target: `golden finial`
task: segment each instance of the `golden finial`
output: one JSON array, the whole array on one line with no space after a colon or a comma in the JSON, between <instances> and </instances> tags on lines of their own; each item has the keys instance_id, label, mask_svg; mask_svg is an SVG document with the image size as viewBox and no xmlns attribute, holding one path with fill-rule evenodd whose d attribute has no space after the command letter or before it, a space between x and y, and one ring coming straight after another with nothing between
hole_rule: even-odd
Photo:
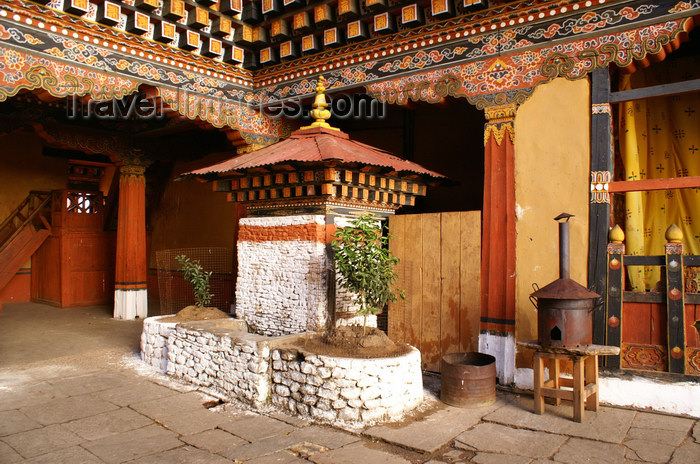
<instances>
[{"instance_id":1,"label":"golden finial","mask_svg":"<svg viewBox=\"0 0 700 464\"><path fill-rule=\"evenodd\" d=\"M331 117L331 112L325 108L329 107L325 96L325 79L323 76L319 76L318 82L316 88L316 96L313 105L313 109L310 113L311 117L316 120L311 125L302 127L301 129L305 129L319 127L336 130L340 130L331 126L325 121Z\"/></svg>"},{"instance_id":2,"label":"golden finial","mask_svg":"<svg viewBox=\"0 0 700 464\"><path fill-rule=\"evenodd\" d=\"M624 232L620 226L616 224L610 231L609 233L609 237L608 237L611 243L618 243L618 244L623 242L625 238L625 236Z\"/></svg>"},{"instance_id":3,"label":"golden finial","mask_svg":"<svg viewBox=\"0 0 700 464\"><path fill-rule=\"evenodd\" d=\"M665 234L665 237L668 243L681 243L683 239L683 233L681 229L675 224L671 224L668 228Z\"/></svg>"}]
</instances>

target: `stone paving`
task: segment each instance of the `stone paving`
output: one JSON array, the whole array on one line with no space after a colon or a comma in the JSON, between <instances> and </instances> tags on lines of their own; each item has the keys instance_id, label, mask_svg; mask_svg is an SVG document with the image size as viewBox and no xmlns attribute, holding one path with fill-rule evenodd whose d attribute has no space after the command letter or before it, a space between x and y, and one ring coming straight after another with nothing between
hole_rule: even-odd
<instances>
[{"instance_id":1,"label":"stone paving","mask_svg":"<svg viewBox=\"0 0 700 464\"><path fill-rule=\"evenodd\" d=\"M458 409L441 404L434 396L439 386L437 378L425 377L429 400L413 415L399 423L347 430L301 420L270 409L258 414L236 404L221 404L218 400L153 371L138 360L133 346L104 350L98 338L93 350L83 350L75 357L51 350L51 341L36 337L31 341L46 352L45 357L30 355L32 362L6 362L5 351L12 348L7 331L13 314L6 305L0 316L0 358L0 463L236 463L264 464L275 463L357 464L362 463L478 463L539 464L548 462L575 463L700 463L700 425L698 420L602 406L598 414L587 412L584 424L572 422L570 406L548 406L545 416L533 415L531 397L499 392L496 404L482 409ZM55 336L70 336L71 325L67 323ZM134 337L138 337L138 324L133 325ZM123 321L101 321L118 326Z\"/></svg>"}]
</instances>

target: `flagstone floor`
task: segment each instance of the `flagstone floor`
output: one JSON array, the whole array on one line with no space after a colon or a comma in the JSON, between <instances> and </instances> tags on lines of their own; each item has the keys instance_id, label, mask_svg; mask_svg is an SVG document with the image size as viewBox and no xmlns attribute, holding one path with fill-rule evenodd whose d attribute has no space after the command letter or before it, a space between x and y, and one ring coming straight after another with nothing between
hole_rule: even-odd
<instances>
[{"instance_id":1,"label":"flagstone floor","mask_svg":"<svg viewBox=\"0 0 700 464\"><path fill-rule=\"evenodd\" d=\"M221 404L218 400L145 367L138 358L139 321L113 321L108 307L64 309L35 304L5 304L0 314L0 463L222 463L241 462L253 464L284 463L348 464L401 463L567 463L700 463L700 425L697 420L603 406L597 414L588 412L582 425L571 421L571 408L548 406L546 415L533 415L531 397L499 392L497 404L481 409L458 409L441 404L435 396L440 383L435 377L426 377L428 398L421 410L400 423L353 429L311 423L271 410L256 413L234 403Z\"/></svg>"}]
</instances>

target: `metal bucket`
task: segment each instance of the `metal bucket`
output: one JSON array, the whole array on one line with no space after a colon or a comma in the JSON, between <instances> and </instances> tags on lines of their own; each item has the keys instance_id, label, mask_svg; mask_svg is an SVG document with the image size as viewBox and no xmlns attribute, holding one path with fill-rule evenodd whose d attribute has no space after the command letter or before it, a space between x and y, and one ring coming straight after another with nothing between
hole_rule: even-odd
<instances>
[{"instance_id":1,"label":"metal bucket","mask_svg":"<svg viewBox=\"0 0 700 464\"><path fill-rule=\"evenodd\" d=\"M543 347L574 348L592 344L593 311L593 299L556 299L538 298L538 341Z\"/></svg>"},{"instance_id":2,"label":"metal bucket","mask_svg":"<svg viewBox=\"0 0 700 464\"><path fill-rule=\"evenodd\" d=\"M444 403L454 406L468 408L474 408L486 406L496 402L496 373L495 358L491 355L475 352L464 352L444 355L441 362L441 387L440 398Z\"/></svg>"}]
</instances>

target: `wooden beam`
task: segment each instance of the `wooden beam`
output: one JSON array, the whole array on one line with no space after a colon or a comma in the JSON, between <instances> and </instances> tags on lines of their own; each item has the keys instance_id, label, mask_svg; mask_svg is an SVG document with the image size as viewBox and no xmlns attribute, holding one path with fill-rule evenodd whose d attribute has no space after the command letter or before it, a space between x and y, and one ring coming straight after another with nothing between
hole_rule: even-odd
<instances>
[{"instance_id":1,"label":"wooden beam","mask_svg":"<svg viewBox=\"0 0 700 464\"><path fill-rule=\"evenodd\" d=\"M613 92L610 93L610 103L614 103L642 99L663 96L668 96L691 92L700 91L700 79L695 79L676 83L664 84L629 90Z\"/></svg>"},{"instance_id":2,"label":"wooden beam","mask_svg":"<svg viewBox=\"0 0 700 464\"><path fill-rule=\"evenodd\" d=\"M605 307L606 309L606 345L610 346L621 347L622 326L624 322L622 319L622 304L625 279L624 266L624 257L625 245L622 243L616 243L610 242L607 247L607 286L605 295L606 301ZM613 369L620 369L621 365L621 356L606 356L606 366Z\"/></svg>"},{"instance_id":3,"label":"wooden beam","mask_svg":"<svg viewBox=\"0 0 700 464\"><path fill-rule=\"evenodd\" d=\"M700 188L700 176L688 176L686 177L654 179L649 179L633 181L618 181L609 183L608 191L611 193L620 193L634 191L643 191L662 190L688 188Z\"/></svg>"},{"instance_id":4,"label":"wooden beam","mask_svg":"<svg viewBox=\"0 0 700 464\"><path fill-rule=\"evenodd\" d=\"M608 103L610 95L610 77L609 68L597 68L591 75L591 99L592 107L590 141L591 150L590 155L590 168L592 173L608 173L612 171L613 154L611 152L612 129L610 105ZM600 198L592 193L589 205L589 247L588 270L588 288L601 295L605 295L606 287L607 239L610 214L609 194L606 201L600 202ZM605 318L606 310L604 306L594 310L593 317L593 343L601 345L605 344L606 323ZM595 106L602 107L607 107L609 111L594 111Z\"/></svg>"},{"instance_id":5,"label":"wooden beam","mask_svg":"<svg viewBox=\"0 0 700 464\"><path fill-rule=\"evenodd\" d=\"M686 347L685 324L685 309L684 298L685 292L683 278L683 245L679 243L666 243L665 247L666 263L666 283L667 331L668 353L668 366L669 372L686 374Z\"/></svg>"}]
</instances>

